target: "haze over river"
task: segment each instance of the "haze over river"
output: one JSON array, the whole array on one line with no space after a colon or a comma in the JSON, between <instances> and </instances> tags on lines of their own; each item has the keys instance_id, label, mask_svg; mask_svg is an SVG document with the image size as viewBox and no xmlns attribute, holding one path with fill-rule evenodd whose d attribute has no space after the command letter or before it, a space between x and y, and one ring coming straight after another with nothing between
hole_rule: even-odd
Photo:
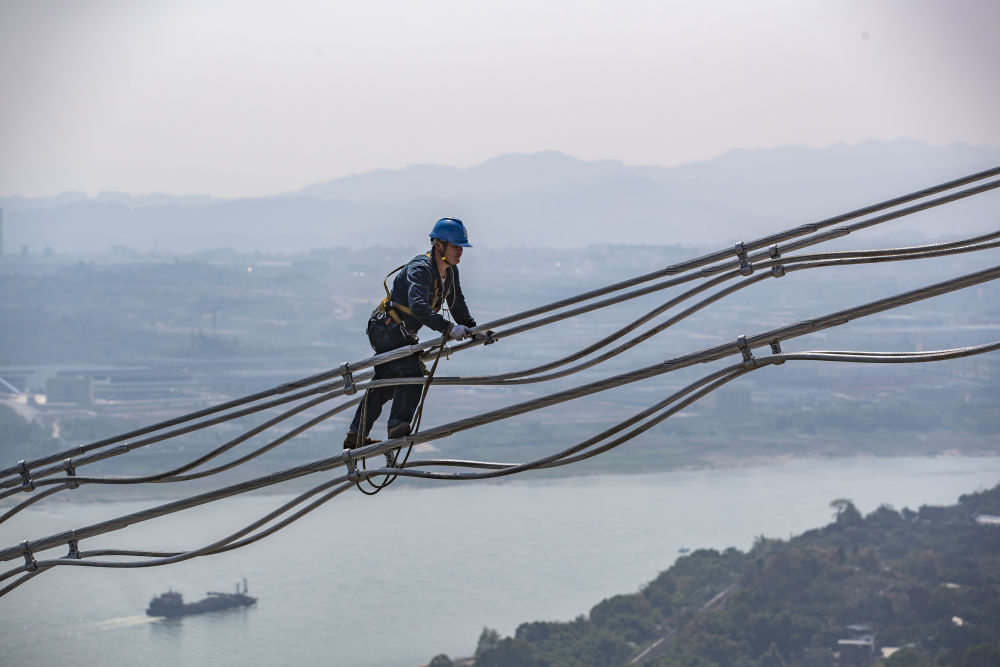
<instances>
[{"instance_id":1,"label":"haze over river","mask_svg":"<svg viewBox=\"0 0 1000 667\"><path fill-rule=\"evenodd\" d=\"M849 497L864 515L886 502L897 508L954 503L960 495L1000 483L1000 457L808 459L762 467L538 480L526 476L501 483L424 483L394 486L373 498L351 491L269 538L241 550L163 567L123 570L65 567L46 572L0 600L0 642L3 665L129 665L158 666L322 664L367 667L413 667L444 651L453 657L471 655L484 625L510 635L521 621L572 619L607 596L635 591L673 563L680 548L749 548L757 535L784 538L831 521L830 500ZM255 495L185 512L83 543L82 550L104 546L159 549L193 548L217 539L280 505L287 497ZM0 544L5 546L132 512L158 502L42 502L0 527ZM254 607L168 620L147 618L143 613L151 597L172 588L195 602L208 590L230 591L243 576L259 601ZM40 559L63 555L61 549L39 554Z\"/></svg>"}]
</instances>

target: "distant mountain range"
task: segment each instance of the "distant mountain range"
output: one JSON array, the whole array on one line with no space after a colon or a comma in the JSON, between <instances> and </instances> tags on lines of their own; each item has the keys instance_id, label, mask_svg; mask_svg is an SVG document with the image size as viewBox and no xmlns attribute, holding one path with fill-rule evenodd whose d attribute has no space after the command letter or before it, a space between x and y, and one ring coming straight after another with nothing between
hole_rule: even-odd
<instances>
[{"instance_id":1,"label":"distant mountain range","mask_svg":"<svg viewBox=\"0 0 1000 667\"><path fill-rule=\"evenodd\" d=\"M421 246L435 219L448 215L466 219L473 244L495 247L541 246L576 247L598 243L723 246L843 212L1000 164L1000 151L959 144L938 148L900 139L820 148L790 147L761 150L737 150L708 161L673 167L630 166L613 160L587 162L556 152L504 155L466 169L425 164L349 176L274 197L226 200L203 197L104 193L92 198L80 193L65 193L51 198L0 198L4 214L4 252L39 254L47 247L57 253L103 253L117 245L140 252L189 253L218 248L267 252L300 252L319 247ZM972 233L996 227L1000 193L995 192L888 225L879 233L916 238Z\"/></svg>"}]
</instances>

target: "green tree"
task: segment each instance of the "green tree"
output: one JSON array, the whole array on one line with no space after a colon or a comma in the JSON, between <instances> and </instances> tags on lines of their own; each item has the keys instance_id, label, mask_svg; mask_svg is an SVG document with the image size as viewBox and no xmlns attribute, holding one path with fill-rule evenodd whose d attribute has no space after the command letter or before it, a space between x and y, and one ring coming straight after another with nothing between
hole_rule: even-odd
<instances>
[{"instance_id":1,"label":"green tree","mask_svg":"<svg viewBox=\"0 0 1000 667\"><path fill-rule=\"evenodd\" d=\"M831 501L830 506L835 509L834 517L837 524L845 526L856 526L863 525L864 519L851 500L842 498Z\"/></svg>"},{"instance_id":2,"label":"green tree","mask_svg":"<svg viewBox=\"0 0 1000 667\"><path fill-rule=\"evenodd\" d=\"M495 648L500 644L501 638L499 632L494 629L484 627L482 632L478 640L475 652L475 657L479 657L484 653Z\"/></svg>"},{"instance_id":3,"label":"green tree","mask_svg":"<svg viewBox=\"0 0 1000 667\"><path fill-rule=\"evenodd\" d=\"M963 656L962 667L995 667L1000 664L1000 649L995 645L986 643L982 643L975 646L970 647L965 650Z\"/></svg>"}]
</instances>

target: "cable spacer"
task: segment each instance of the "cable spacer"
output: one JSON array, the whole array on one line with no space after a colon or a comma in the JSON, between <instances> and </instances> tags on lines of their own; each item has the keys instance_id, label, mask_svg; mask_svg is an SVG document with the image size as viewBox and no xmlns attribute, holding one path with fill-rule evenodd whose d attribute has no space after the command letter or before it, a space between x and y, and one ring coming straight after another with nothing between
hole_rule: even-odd
<instances>
[{"instance_id":1,"label":"cable spacer","mask_svg":"<svg viewBox=\"0 0 1000 667\"><path fill-rule=\"evenodd\" d=\"M69 550L66 558L76 559L80 559L81 557L78 546L78 539L75 529L71 531L73 538L68 542Z\"/></svg>"},{"instance_id":2,"label":"cable spacer","mask_svg":"<svg viewBox=\"0 0 1000 667\"><path fill-rule=\"evenodd\" d=\"M743 357L743 365L749 368L756 368L757 364L757 361L753 354L747 342L745 335L740 335L736 340L736 344L740 351Z\"/></svg>"},{"instance_id":3,"label":"cable spacer","mask_svg":"<svg viewBox=\"0 0 1000 667\"><path fill-rule=\"evenodd\" d=\"M20 460L17 465L17 470L22 479L21 488L24 491L33 491L35 487L25 460Z\"/></svg>"},{"instance_id":4,"label":"cable spacer","mask_svg":"<svg viewBox=\"0 0 1000 667\"><path fill-rule=\"evenodd\" d=\"M778 248L777 244L772 244L768 249L769 256L773 259L777 259L781 257L781 254Z\"/></svg>"},{"instance_id":5,"label":"cable spacer","mask_svg":"<svg viewBox=\"0 0 1000 667\"><path fill-rule=\"evenodd\" d=\"M37 570L38 566L33 554L28 544L29 544L27 540L20 542L19 548L25 559L25 564L24 566L26 570L31 571Z\"/></svg>"},{"instance_id":6,"label":"cable spacer","mask_svg":"<svg viewBox=\"0 0 1000 667\"><path fill-rule=\"evenodd\" d=\"M785 269L782 264L778 264L771 268L771 273L773 277L778 278L785 276Z\"/></svg>"},{"instance_id":7,"label":"cable spacer","mask_svg":"<svg viewBox=\"0 0 1000 667\"><path fill-rule=\"evenodd\" d=\"M357 391L349 366L348 362L343 362L340 367L340 372L344 379L344 391L345 395L352 395Z\"/></svg>"},{"instance_id":8,"label":"cable spacer","mask_svg":"<svg viewBox=\"0 0 1000 667\"><path fill-rule=\"evenodd\" d=\"M69 457L63 461L63 466L66 471L68 477L76 477L76 472L75 467L71 459ZM79 482L67 481L67 488L71 489L75 489L79 487Z\"/></svg>"},{"instance_id":9,"label":"cable spacer","mask_svg":"<svg viewBox=\"0 0 1000 667\"><path fill-rule=\"evenodd\" d=\"M347 471L347 476L349 480L356 482L360 480L360 474L357 467L356 461L355 461L348 452L346 461Z\"/></svg>"},{"instance_id":10,"label":"cable spacer","mask_svg":"<svg viewBox=\"0 0 1000 667\"><path fill-rule=\"evenodd\" d=\"M774 340L770 342L770 346L772 353L777 355L782 353L780 342L779 340ZM775 365L779 365L785 363L785 360L775 361Z\"/></svg>"},{"instance_id":11,"label":"cable spacer","mask_svg":"<svg viewBox=\"0 0 1000 667\"><path fill-rule=\"evenodd\" d=\"M739 271L742 276L749 276L753 271L753 267L749 262L743 242L742 241L735 244L734 251L740 261L740 266Z\"/></svg>"}]
</instances>

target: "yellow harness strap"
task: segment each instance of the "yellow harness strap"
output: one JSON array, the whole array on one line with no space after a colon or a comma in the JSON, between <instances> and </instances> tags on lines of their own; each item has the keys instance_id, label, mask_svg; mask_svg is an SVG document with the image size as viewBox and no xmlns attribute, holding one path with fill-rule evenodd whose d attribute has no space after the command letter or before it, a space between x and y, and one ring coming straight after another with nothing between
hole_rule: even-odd
<instances>
[{"instance_id":1,"label":"yellow harness strap","mask_svg":"<svg viewBox=\"0 0 1000 667\"><path fill-rule=\"evenodd\" d=\"M407 266L405 264L391 271L384 279L383 284L386 295L377 308L377 312L382 312L386 314L398 324L402 324L402 319L396 310L412 317L412 312L408 306L392 302L390 290L387 285L387 279ZM438 301L440 293L439 284L440 282L435 275L433 290L433 294L431 302L431 307L434 313L440 311L442 303ZM429 252L424 254L430 259L431 255Z\"/></svg>"}]
</instances>

